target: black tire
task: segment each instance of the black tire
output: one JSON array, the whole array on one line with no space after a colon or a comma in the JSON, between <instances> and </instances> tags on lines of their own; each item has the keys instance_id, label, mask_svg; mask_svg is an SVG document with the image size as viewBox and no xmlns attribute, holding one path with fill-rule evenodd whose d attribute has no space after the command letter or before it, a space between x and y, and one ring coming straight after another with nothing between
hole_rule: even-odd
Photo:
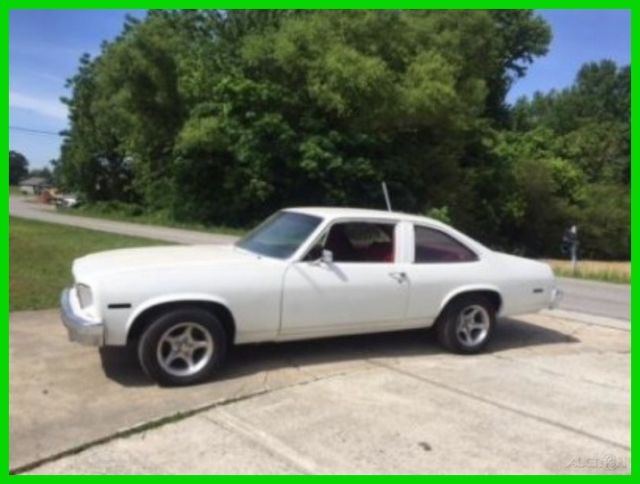
<instances>
[{"instance_id":1,"label":"black tire","mask_svg":"<svg viewBox=\"0 0 640 484\"><path fill-rule=\"evenodd\" d=\"M474 354L483 350L488 343L492 336L496 325L496 309L494 304L487 296L470 294L458 297L448 304L439 317L436 326L437 339L441 346L450 351L462 354ZM482 329L469 322L475 327L472 331L462 320L465 316L470 320L483 325Z\"/></svg>"},{"instance_id":2,"label":"black tire","mask_svg":"<svg viewBox=\"0 0 640 484\"><path fill-rule=\"evenodd\" d=\"M208 380L221 365L226 355L228 339L223 326L215 315L197 307L186 307L171 310L158 316L147 327L138 342L138 358L143 369L147 375L161 385L168 386L190 385ZM175 356L169 365L169 353L178 354L186 356ZM189 361L199 363L190 366Z\"/></svg>"}]
</instances>

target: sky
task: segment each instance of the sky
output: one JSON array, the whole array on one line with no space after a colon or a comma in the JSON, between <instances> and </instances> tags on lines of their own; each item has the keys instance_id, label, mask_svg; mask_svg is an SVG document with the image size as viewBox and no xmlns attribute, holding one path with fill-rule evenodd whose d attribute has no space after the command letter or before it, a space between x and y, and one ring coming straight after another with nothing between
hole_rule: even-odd
<instances>
[{"instance_id":1,"label":"sky","mask_svg":"<svg viewBox=\"0 0 640 484\"><path fill-rule=\"evenodd\" d=\"M94 56L100 52L100 43L106 39L112 39L120 33L126 14L142 17L145 11L109 10L60 10L56 11L12 10L10 16L9 66L9 83L10 149L18 151L26 156L32 169L46 166L50 160L58 157L61 138L56 133L67 127L67 109L60 101L60 97L68 95L68 91L65 87L66 80L74 74L78 66L78 60L84 52ZM41 131L55 134L34 133L22 129Z\"/></svg>"},{"instance_id":2,"label":"sky","mask_svg":"<svg viewBox=\"0 0 640 484\"><path fill-rule=\"evenodd\" d=\"M23 153L29 161L31 168L39 168L47 165L49 161L58 157L61 139L56 133L67 127L66 108L58 99L69 94L65 84L66 79L73 75L78 65L78 60L83 53L99 54L101 41L113 39L120 32L126 15L145 16L142 10L13 10L10 17L10 56L9 60L10 84L9 102L10 114L10 149ZM579 68L584 62L611 59L621 65L630 63L630 14L628 10L539 10L539 14L547 20L553 30L553 39L546 57L536 59L529 68L526 76L515 83L506 99L512 103L520 96L567 87L572 83Z\"/></svg>"},{"instance_id":3,"label":"sky","mask_svg":"<svg viewBox=\"0 0 640 484\"><path fill-rule=\"evenodd\" d=\"M529 68L526 76L516 82L506 98L511 102L524 95L529 95L537 91L547 92L552 89L561 89L572 84L581 65L586 62L607 59L613 60L619 65L631 64L631 39L630 35L631 19L629 10L541 10L537 12L551 25L553 38L546 57L537 58Z\"/></svg>"}]
</instances>

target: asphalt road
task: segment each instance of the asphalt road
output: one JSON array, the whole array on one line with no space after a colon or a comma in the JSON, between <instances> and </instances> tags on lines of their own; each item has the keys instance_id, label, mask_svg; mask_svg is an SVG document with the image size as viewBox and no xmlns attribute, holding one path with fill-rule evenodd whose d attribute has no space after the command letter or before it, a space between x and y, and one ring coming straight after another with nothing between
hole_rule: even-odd
<instances>
[{"instance_id":1,"label":"asphalt road","mask_svg":"<svg viewBox=\"0 0 640 484\"><path fill-rule=\"evenodd\" d=\"M233 242L236 238L231 236L155 226L105 220L57 213L52 207L41 204L31 203L24 197L10 197L10 215L12 216L80 227L95 230L167 241L172 243L193 244L220 244ZM564 293L564 297L560 304L559 309L612 318L626 321L630 320L630 285L605 283L563 278L559 278L560 286Z\"/></svg>"},{"instance_id":2,"label":"asphalt road","mask_svg":"<svg viewBox=\"0 0 640 484\"><path fill-rule=\"evenodd\" d=\"M626 321L630 321L630 285L599 282L565 278L559 278L559 286L564 292L564 296L559 306L560 309L613 318Z\"/></svg>"},{"instance_id":3,"label":"asphalt road","mask_svg":"<svg viewBox=\"0 0 640 484\"><path fill-rule=\"evenodd\" d=\"M182 244L221 244L233 242L237 238L232 236L149 225L113 221L102 219L70 215L59 213L52 206L30 202L26 197L10 196L9 212L11 216L53 223L130 236L147 238Z\"/></svg>"}]
</instances>

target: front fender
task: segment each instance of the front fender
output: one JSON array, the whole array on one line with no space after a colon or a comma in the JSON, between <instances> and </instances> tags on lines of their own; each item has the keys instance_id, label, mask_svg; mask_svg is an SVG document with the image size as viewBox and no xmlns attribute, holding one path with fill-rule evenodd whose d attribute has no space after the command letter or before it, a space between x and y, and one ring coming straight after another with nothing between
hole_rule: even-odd
<instances>
[{"instance_id":1,"label":"front fender","mask_svg":"<svg viewBox=\"0 0 640 484\"><path fill-rule=\"evenodd\" d=\"M147 310L160 305L170 303L176 303L189 301L192 302L200 302L217 303L229 308L228 301L224 298L203 293L195 293L179 293L150 298L139 304L131 314L126 324L126 333L128 336L131 327L138 317Z\"/></svg>"}]
</instances>

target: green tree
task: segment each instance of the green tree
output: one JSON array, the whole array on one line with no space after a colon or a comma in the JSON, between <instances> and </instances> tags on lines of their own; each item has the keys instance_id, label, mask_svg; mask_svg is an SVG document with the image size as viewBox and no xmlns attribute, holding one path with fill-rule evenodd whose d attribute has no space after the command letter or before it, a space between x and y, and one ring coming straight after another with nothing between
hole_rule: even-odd
<instances>
[{"instance_id":1,"label":"green tree","mask_svg":"<svg viewBox=\"0 0 640 484\"><path fill-rule=\"evenodd\" d=\"M9 184L13 186L18 185L19 182L28 175L28 166L29 164L27 158L22 154L16 151L10 150L9 153Z\"/></svg>"},{"instance_id":2,"label":"green tree","mask_svg":"<svg viewBox=\"0 0 640 484\"><path fill-rule=\"evenodd\" d=\"M549 41L548 26L531 12L368 12L230 11L153 11L142 21L128 20L120 37L104 45L97 59L84 59L71 84L71 128L64 147L59 171L91 200L113 199L143 202L149 208L169 208L178 217L218 223L245 223L279 207L298 203L382 205L378 182L387 179L400 209L420 211L439 206L474 204L470 199L457 200L456 189L465 162L491 124L497 121L510 80L523 74L534 57L545 52Z\"/></svg>"},{"instance_id":3,"label":"green tree","mask_svg":"<svg viewBox=\"0 0 640 484\"><path fill-rule=\"evenodd\" d=\"M577 222L580 229L583 256L628 259L630 236L629 218L630 148L630 66L619 67L611 61L588 63L581 67L572 86L566 89L545 94L537 93L530 99L520 99L513 108L511 122L514 129L509 146L511 159L515 167L524 160L540 159L557 160L548 168L554 168L557 191L539 195L539 201L531 199L527 206L543 206L540 200L544 200L545 211L525 214L527 225L547 234L550 239L532 246L533 234L526 234L523 239L535 253L554 253L553 240L559 240L563 228ZM530 167L515 178L516 184L528 190L536 183L536 171ZM534 148L518 152L516 148L536 138L540 140ZM552 183L544 184L551 189Z\"/></svg>"},{"instance_id":4,"label":"green tree","mask_svg":"<svg viewBox=\"0 0 640 484\"><path fill-rule=\"evenodd\" d=\"M572 87L519 100L513 107L506 104L505 96L513 82L524 75L536 57L546 54L551 36L549 26L532 11L341 11L191 11L151 11L143 21L128 19L120 36L104 44L98 57L82 59L77 73L70 81L70 125L56 171L69 187L80 192L90 201L111 200L136 203L148 210L166 210L176 218L236 225L248 224L283 206L305 204L383 207L380 182L386 180L397 210L444 215L456 225L493 246L537 256L557 254L561 233L571 222L580 224L584 250L594 257L628 257L628 199L630 176L630 69L607 61L583 65ZM604 206L611 214L611 221L603 222ZM616 200L601 204L598 198L605 195ZM616 241L606 239L606 233L615 234Z\"/></svg>"},{"instance_id":5,"label":"green tree","mask_svg":"<svg viewBox=\"0 0 640 484\"><path fill-rule=\"evenodd\" d=\"M61 157L55 168L56 175L60 178L62 186L81 192L88 201L113 200L127 200L130 196L132 175L129 161L126 152L123 148L122 127L108 105L100 103L102 94L98 85L98 74L100 59L91 59L87 54L80 59L80 66L76 75L67 82L72 92L71 98L62 100L68 105L69 113L70 129L66 132L61 149Z\"/></svg>"}]
</instances>

